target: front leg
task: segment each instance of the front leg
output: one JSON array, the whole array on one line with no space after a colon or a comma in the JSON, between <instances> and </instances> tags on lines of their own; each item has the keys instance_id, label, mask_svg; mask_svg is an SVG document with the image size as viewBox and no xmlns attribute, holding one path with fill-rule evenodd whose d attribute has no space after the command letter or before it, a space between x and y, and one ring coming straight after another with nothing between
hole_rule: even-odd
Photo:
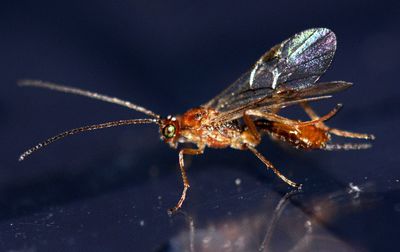
<instances>
[{"instance_id":1,"label":"front leg","mask_svg":"<svg viewBox=\"0 0 400 252\"><path fill-rule=\"evenodd\" d=\"M188 179L186 173L184 165L184 155L198 155L203 154L204 150L204 147L196 149L187 148L181 149L179 153L179 164L183 182L184 187L182 192L181 197L176 206L167 211L171 214L175 212L179 209L180 209L186 197L186 193L188 188L190 187Z\"/></svg>"}]
</instances>

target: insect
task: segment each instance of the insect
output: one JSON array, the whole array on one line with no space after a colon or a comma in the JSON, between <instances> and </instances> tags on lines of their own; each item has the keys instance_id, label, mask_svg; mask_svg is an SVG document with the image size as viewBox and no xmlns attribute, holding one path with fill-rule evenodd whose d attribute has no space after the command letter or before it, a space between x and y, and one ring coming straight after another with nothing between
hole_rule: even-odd
<instances>
[{"instance_id":1,"label":"insect","mask_svg":"<svg viewBox=\"0 0 400 252\"><path fill-rule=\"evenodd\" d=\"M331 135L369 140L374 140L374 135L349 132L327 126L325 122L336 114L343 105L339 104L328 113L321 117L310 107L309 102L330 98L331 94L349 88L353 84L343 81L317 82L320 77L330 65L336 49L336 36L331 30L324 28L313 28L298 33L281 43L274 46L259 59L250 70L246 72L230 86L208 102L196 108L190 109L181 115L163 117L141 106L116 98L76 88L34 80L22 80L18 82L22 86L31 86L84 96L124 106L136 111L146 114L150 118L121 120L86 126L66 131L42 142L26 151L19 158L20 162L31 154L47 145L70 135L82 132L124 125L145 124L157 124L159 128L161 139L172 147L176 149L179 143L192 143L194 148L182 148L179 152L179 164L183 182L183 188L180 199L170 212L174 212L180 209L185 199L189 184L185 169L184 160L185 155L202 155L206 147L213 148L225 148L229 147L240 150L249 150L281 179L292 187L300 188L301 184L296 183L286 177L268 160L256 149L264 135L268 135L274 139L288 143L296 148L307 149L340 150L354 150L370 148L370 143L356 143L336 144L331 142ZM291 105L300 105L311 119L304 121L286 118L278 114L280 110Z\"/></svg>"}]
</instances>

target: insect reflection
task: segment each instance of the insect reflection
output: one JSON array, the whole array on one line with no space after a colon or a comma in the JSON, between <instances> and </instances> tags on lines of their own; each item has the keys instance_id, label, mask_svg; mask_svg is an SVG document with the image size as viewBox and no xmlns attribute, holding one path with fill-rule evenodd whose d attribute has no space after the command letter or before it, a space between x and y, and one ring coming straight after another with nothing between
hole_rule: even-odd
<instances>
[{"instance_id":1,"label":"insect reflection","mask_svg":"<svg viewBox=\"0 0 400 252\"><path fill-rule=\"evenodd\" d=\"M190 109L181 115L163 117L145 108L127 101L84 90L36 80L20 80L19 85L45 88L62 92L80 95L124 106L147 115L151 118L122 120L86 126L70 130L50 138L28 150L21 155L19 161L23 160L35 151L57 140L80 132L125 125L157 123L160 131L161 139L172 147L177 148L179 143L193 143L196 148L184 148L179 151L179 162L183 183L183 190L177 205L169 210L173 213L180 208L185 199L189 183L185 170L184 155L202 155L206 147L213 148L225 148L229 147L241 150L249 150L280 178L292 187L300 187L301 184L296 183L286 177L268 160L255 148L261 141L263 135L268 135L274 139L285 142L297 148L308 149L339 150L355 150L369 148L371 144L365 143L356 143L336 144L331 142L331 135L335 135L348 138L356 138L370 140L374 139L374 135L355 133L341 130L327 126L325 122L334 116L342 106L338 104L333 110L321 117L310 107L309 102L330 98L331 94L348 88L353 84L343 81L317 82L320 77L330 65L336 49L336 38L333 32L325 28L314 28L299 33L273 47L258 60L253 67L221 93L206 103L196 108ZM294 120L278 115L279 110L291 105L300 105L311 119L306 121Z\"/></svg>"}]
</instances>

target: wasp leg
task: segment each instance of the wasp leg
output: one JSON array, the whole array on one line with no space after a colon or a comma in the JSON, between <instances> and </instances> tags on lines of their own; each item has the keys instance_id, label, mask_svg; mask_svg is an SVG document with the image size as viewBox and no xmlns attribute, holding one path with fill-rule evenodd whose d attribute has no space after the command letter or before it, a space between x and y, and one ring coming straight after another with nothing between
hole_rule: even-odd
<instances>
[{"instance_id":1,"label":"wasp leg","mask_svg":"<svg viewBox=\"0 0 400 252\"><path fill-rule=\"evenodd\" d=\"M186 197L186 193L188 188L190 187L188 179L186 173L184 165L184 155L198 155L203 154L204 150L204 148L194 149L187 148L180 150L179 155L179 163L184 187L180 198L176 206L167 211L171 214L175 212L180 209Z\"/></svg>"},{"instance_id":2,"label":"wasp leg","mask_svg":"<svg viewBox=\"0 0 400 252\"><path fill-rule=\"evenodd\" d=\"M245 111L243 115L243 119L245 124L246 124L248 128L248 132L254 137L255 143L256 144L260 143L261 139L261 136L257 129L257 128L254 122L251 117L247 114L247 111Z\"/></svg>"},{"instance_id":3,"label":"wasp leg","mask_svg":"<svg viewBox=\"0 0 400 252\"><path fill-rule=\"evenodd\" d=\"M345 143L343 144L327 144L324 148L324 149L329 151L342 150L356 150L367 149L371 147L372 145L368 143Z\"/></svg>"},{"instance_id":4,"label":"wasp leg","mask_svg":"<svg viewBox=\"0 0 400 252\"><path fill-rule=\"evenodd\" d=\"M259 117L272 121L288 125L297 125L301 126L314 125L327 120L331 118L338 112L341 107L341 104L338 104L334 109L327 114L322 117L318 117L309 121L301 121L289 119L278 115L276 113L272 112L263 111L254 109L248 110L245 113L246 115Z\"/></svg>"},{"instance_id":5,"label":"wasp leg","mask_svg":"<svg viewBox=\"0 0 400 252\"><path fill-rule=\"evenodd\" d=\"M272 112L268 112L254 109L250 109L250 110L245 111L245 115L250 116L254 116L266 119L270 121L272 121L290 125L297 124L301 124L301 122L299 121L292 120L278 115Z\"/></svg>"},{"instance_id":6,"label":"wasp leg","mask_svg":"<svg viewBox=\"0 0 400 252\"><path fill-rule=\"evenodd\" d=\"M371 140L375 139L374 135L370 134L358 133L348 131L340 130L335 128L331 128L327 126L322 122L327 120L322 120L316 125L320 128L327 131L328 132L338 136L349 138L355 138L360 139ZM308 116L313 120L317 120L320 118L319 117L307 102L302 102L304 103L300 103L300 104Z\"/></svg>"},{"instance_id":7,"label":"wasp leg","mask_svg":"<svg viewBox=\"0 0 400 252\"><path fill-rule=\"evenodd\" d=\"M288 184L293 187L297 188L301 188L302 185L294 182L287 178L282 174L280 173L278 169L274 167L272 163L265 158L262 154L257 151L254 147L250 146L247 145L246 147L254 154L269 168L281 179Z\"/></svg>"}]
</instances>

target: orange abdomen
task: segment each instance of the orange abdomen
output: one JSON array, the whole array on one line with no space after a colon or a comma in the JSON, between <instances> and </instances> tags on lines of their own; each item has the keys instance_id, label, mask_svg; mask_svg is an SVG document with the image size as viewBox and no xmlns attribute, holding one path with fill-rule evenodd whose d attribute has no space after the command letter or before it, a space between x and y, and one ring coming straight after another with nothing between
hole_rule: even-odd
<instances>
[{"instance_id":1,"label":"orange abdomen","mask_svg":"<svg viewBox=\"0 0 400 252\"><path fill-rule=\"evenodd\" d=\"M265 131L274 137L285 142L289 143L297 148L310 149L320 149L324 147L326 143L330 140L330 135L324 130L314 125L307 125L303 126L295 125L289 125L281 123L273 122L262 121L258 121L256 124L261 130Z\"/></svg>"}]
</instances>

